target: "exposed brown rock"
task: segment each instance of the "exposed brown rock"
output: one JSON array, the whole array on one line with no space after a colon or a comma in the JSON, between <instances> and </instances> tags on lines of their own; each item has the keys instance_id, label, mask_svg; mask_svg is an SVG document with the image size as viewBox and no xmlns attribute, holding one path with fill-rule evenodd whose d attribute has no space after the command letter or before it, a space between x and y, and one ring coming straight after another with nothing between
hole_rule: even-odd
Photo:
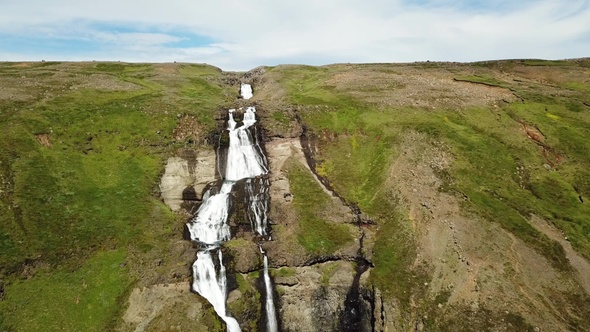
<instances>
[{"instance_id":1,"label":"exposed brown rock","mask_svg":"<svg viewBox=\"0 0 590 332\"><path fill-rule=\"evenodd\" d=\"M38 142L42 145L47 147L51 147L52 146L51 141L51 136L48 134L39 134L35 135Z\"/></svg>"}]
</instances>

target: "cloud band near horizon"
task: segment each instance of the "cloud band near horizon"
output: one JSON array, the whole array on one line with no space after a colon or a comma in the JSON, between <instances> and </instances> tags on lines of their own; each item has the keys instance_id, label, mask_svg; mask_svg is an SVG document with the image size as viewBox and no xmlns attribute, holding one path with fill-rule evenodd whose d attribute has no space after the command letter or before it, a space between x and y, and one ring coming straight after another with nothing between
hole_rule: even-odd
<instances>
[{"instance_id":1,"label":"cloud band near horizon","mask_svg":"<svg viewBox=\"0 0 590 332\"><path fill-rule=\"evenodd\" d=\"M189 62L208 63L226 70L247 70L260 65L274 65L282 63L301 63L313 65L344 62L474 61L515 58L534 58L555 59L587 57L590 53L590 1L527 0L518 2L506 0L463 0L375 1L341 0L283 2L268 0L241 1L229 0L213 2L182 0L161 1L111 0L82 4L73 0L29 1L0 0L0 61L46 60L83 61L94 60L140 62Z\"/></svg>"}]
</instances>

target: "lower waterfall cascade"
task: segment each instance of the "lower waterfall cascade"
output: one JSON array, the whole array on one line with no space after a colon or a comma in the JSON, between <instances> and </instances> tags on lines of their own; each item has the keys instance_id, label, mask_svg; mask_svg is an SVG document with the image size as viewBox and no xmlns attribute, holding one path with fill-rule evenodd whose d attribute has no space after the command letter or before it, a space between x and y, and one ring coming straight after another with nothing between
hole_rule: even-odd
<instances>
[{"instance_id":1,"label":"lower waterfall cascade","mask_svg":"<svg viewBox=\"0 0 590 332\"><path fill-rule=\"evenodd\" d=\"M268 237L269 180L263 177L268 173L265 157L250 129L256 122L256 107L247 107L244 112L241 126L237 127L238 122L234 119L235 109L228 110L227 128L229 136L229 143L222 185L212 186L204 193L202 202L193 219L186 224L190 240L198 244L197 258L192 267L193 275L192 289L210 302L218 316L225 321L228 332L242 331L239 324L228 312L226 303L227 297L227 284L226 271L223 260L222 245L232 237L228 220L232 204L232 190L244 190L247 210L246 215L250 222L251 228L260 237ZM267 332L278 332L276 312L272 290L272 283L268 271L268 257L260 246L260 252L263 257L264 267L263 275L265 286ZM249 99L253 96L250 84L241 84L242 99Z\"/></svg>"},{"instance_id":2,"label":"lower waterfall cascade","mask_svg":"<svg viewBox=\"0 0 590 332\"><path fill-rule=\"evenodd\" d=\"M274 306L274 301L273 296L272 285L269 274L268 269L268 258L265 252L261 250L263 255L264 263L264 278L266 297L266 303L267 327L267 332L274 332L278 331L278 327L275 307Z\"/></svg>"}]
</instances>

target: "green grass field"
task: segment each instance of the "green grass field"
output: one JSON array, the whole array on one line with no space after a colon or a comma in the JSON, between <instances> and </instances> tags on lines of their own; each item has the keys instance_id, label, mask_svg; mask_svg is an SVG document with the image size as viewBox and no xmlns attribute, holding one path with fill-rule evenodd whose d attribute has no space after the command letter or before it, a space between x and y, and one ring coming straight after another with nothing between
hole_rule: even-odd
<instances>
[{"instance_id":1,"label":"green grass field","mask_svg":"<svg viewBox=\"0 0 590 332\"><path fill-rule=\"evenodd\" d=\"M125 267L127 251L144 252L165 248L176 219L157 198L157 187L165 158L184 143L173 140L172 132L179 120L178 115L190 115L198 119L204 133L215 128L215 111L233 98L227 87L220 82L221 72L213 67L198 65L171 65L161 68L153 65L113 63L37 63L29 64L3 63L0 67L0 85L10 87L13 95L0 98L0 279L4 280L6 296L0 303L0 330L41 331L64 328L70 331L104 331L119 316L125 293L134 282L134 272ZM159 70L169 70L173 75L158 75Z\"/></svg>"},{"instance_id":2,"label":"green grass field","mask_svg":"<svg viewBox=\"0 0 590 332\"><path fill-rule=\"evenodd\" d=\"M3 328L8 330L25 331L106 331L116 319L130 283L126 270L123 265L125 253L121 250L100 252L89 258L80 268L73 270L62 268L52 269L38 273L35 277L25 280L16 280L6 287L6 298L0 304L0 309L3 313Z\"/></svg>"},{"instance_id":3,"label":"green grass field","mask_svg":"<svg viewBox=\"0 0 590 332\"><path fill-rule=\"evenodd\" d=\"M332 254L338 249L353 239L350 230L349 225L339 224L335 224L325 220L321 216L322 211L331 205L331 198L322 190L320 186L305 167L295 160L291 158L285 163L286 170L290 183L292 192L294 197L293 204L298 215L298 230L297 235L299 244L307 251L314 254Z\"/></svg>"}]
</instances>

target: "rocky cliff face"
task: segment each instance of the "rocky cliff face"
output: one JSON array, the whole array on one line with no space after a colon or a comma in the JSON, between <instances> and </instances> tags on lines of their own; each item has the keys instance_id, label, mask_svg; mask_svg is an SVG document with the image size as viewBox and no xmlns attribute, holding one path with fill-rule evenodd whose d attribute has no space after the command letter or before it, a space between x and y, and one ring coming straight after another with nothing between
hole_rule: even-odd
<instances>
[{"instance_id":1,"label":"rocky cliff face","mask_svg":"<svg viewBox=\"0 0 590 332\"><path fill-rule=\"evenodd\" d=\"M185 203L184 210L191 210L187 207L195 204L202 199L202 195L205 189L206 185L216 180L216 158L214 150L202 150L198 151L188 149L181 151L178 157L170 157L167 161L164 173L160 182L160 190L162 198L172 211L179 211Z\"/></svg>"}]
</instances>

